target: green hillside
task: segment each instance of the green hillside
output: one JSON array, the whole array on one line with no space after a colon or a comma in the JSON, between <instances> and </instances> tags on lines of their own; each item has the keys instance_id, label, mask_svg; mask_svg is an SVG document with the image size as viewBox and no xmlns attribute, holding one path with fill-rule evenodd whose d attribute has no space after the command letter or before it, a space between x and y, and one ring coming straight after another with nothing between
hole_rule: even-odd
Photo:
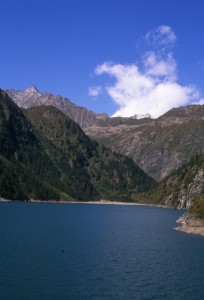
<instances>
[{"instance_id":1,"label":"green hillside","mask_svg":"<svg viewBox=\"0 0 204 300\"><path fill-rule=\"evenodd\" d=\"M97 190L101 197L113 199L126 197L136 190L141 191L145 191L151 187L154 183L151 177L147 176L141 169L134 164L132 160L124 156L109 150L104 146L92 141L88 136L86 136L79 126L57 109L50 106L42 106L40 107L35 107L27 110L26 114L29 120L35 129L36 134L41 141L50 157L59 165L72 172L72 182L73 184L73 179L80 184L86 182L88 178L95 190ZM84 190L82 190L82 199L84 196Z\"/></svg>"},{"instance_id":2,"label":"green hillside","mask_svg":"<svg viewBox=\"0 0 204 300\"><path fill-rule=\"evenodd\" d=\"M57 109L53 107L38 107L22 111L2 90L0 93L0 196L4 198L15 199L37 199L44 200L53 199L57 200L61 199L68 200L95 200L103 198L117 200L125 200L130 199L132 193L136 191L146 191L154 184L154 180L148 176L128 158L113 152L95 142L86 136L79 126Z\"/></svg>"}]
</instances>

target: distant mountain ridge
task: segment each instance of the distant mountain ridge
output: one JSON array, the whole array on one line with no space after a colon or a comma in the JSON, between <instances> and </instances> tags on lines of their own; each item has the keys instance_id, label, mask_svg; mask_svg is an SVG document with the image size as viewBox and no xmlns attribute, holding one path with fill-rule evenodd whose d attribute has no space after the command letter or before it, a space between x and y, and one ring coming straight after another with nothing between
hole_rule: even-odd
<instances>
[{"instance_id":1,"label":"distant mountain ridge","mask_svg":"<svg viewBox=\"0 0 204 300\"><path fill-rule=\"evenodd\" d=\"M73 103L67 98L60 96L55 96L50 93L43 93L39 92L35 86L32 86L24 90L16 90L12 89L6 90L9 96L19 107L24 108L30 108L36 106L46 105L46 106L50 105L56 107L78 124L80 127L85 128L93 126L103 126L115 124L115 120L120 123L126 123L137 124L141 119L146 118L150 118L149 114L142 116L134 116L130 118L121 118L123 117L110 118L106 113L98 114L83 107L78 106Z\"/></svg>"},{"instance_id":2,"label":"distant mountain ridge","mask_svg":"<svg viewBox=\"0 0 204 300\"><path fill-rule=\"evenodd\" d=\"M21 108L30 108L36 106L47 105L45 106L51 105L59 109L74 121L79 124L82 128L95 125L97 124L97 114L93 112L86 109L87 108L77 106L68 99L60 96L55 96L50 93L43 93L39 92L35 86L32 86L24 90L18 90L11 89L6 91L11 99Z\"/></svg>"}]
</instances>

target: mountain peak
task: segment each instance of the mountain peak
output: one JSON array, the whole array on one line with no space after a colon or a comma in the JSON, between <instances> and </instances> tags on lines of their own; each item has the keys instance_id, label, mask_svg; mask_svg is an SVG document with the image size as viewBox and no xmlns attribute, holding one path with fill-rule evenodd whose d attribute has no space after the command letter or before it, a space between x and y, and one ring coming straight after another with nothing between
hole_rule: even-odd
<instances>
[{"instance_id":1,"label":"mountain peak","mask_svg":"<svg viewBox=\"0 0 204 300\"><path fill-rule=\"evenodd\" d=\"M137 114L133 116L131 116L131 118L136 119L152 118L152 116L148 113L144 114Z\"/></svg>"},{"instance_id":2,"label":"mountain peak","mask_svg":"<svg viewBox=\"0 0 204 300\"><path fill-rule=\"evenodd\" d=\"M33 85L29 87L24 91L27 93L32 94L36 94L41 95L41 94L37 88L35 88L37 87Z\"/></svg>"}]
</instances>

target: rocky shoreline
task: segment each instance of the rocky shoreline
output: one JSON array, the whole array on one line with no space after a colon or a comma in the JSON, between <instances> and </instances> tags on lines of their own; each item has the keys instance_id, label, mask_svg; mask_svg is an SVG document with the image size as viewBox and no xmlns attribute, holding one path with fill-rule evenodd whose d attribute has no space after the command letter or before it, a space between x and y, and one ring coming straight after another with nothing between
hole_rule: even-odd
<instances>
[{"instance_id":1,"label":"rocky shoreline","mask_svg":"<svg viewBox=\"0 0 204 300\"><path fill-rule=\"evenodd\" d=\"M185 212L177 221L180 225L180 226L173 228L177 231L179 231L190 234L194 234L204 236L204 221L196 218L187 212Z\"/></svg>"}]
</instances>

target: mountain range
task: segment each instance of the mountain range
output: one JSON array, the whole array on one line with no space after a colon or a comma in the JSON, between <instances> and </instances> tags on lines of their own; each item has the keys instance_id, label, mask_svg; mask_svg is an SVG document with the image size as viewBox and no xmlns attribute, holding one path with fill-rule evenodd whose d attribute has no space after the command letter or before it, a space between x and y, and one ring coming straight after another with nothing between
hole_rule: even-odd
<instances>
[{"instance_id":1,"label":"mountain range","mask_svg":"<svg viewBox=\"0 0 204 300\"><path fill-rule=\"evenodd\" d=\"M75 105L68 99L48 93L41 93L33 86L25 90L20 91L12 90L7 90L8 95L17 103L19 107L24 108L23 113L29 121L37 138L53 162L55 151L65 151L66 154L70 153L70 148L64 148L61 138L55 138L54 133L63 136L64 128L58 132L54 125L56 122L56 114L50 106L52 106L63 112L63 116L59 115L58 122L66 116L78 124L93 141L92 141L85 135L89 141L101 149L106 149L105 153L119 153L133 159L135 163L149 175L149 177L143 174L143 179L139 180L140 184L133 185L125 189L125 194L130 199L137 202L147 202L164 204L170 207L185 208L194 207L194 211L199 210L202 205L204 190L204 166L203 162L204 136L204 105L190 105L172 109L157 119L153 119L148 115L141 119L137 117L125 118L119 117L111 118L104 114L97 114L82 107ZM117 195L121 194L124 190L121 181L115 190ZM111 197L112 186L110 186L105 193ZM127 168L125 175L122 170L118 173L124 174L124 180L127 180ZM49 122L47 118L44 119L44 115L50 115ZM117 154L120 161L125 157ZM94 173L87 168L89 175ZM152 177L157 180L157 184L150 178ZM101 193L101 182L100 187L97 195ZM139 185L144 181L143 188ZM102 160L107 161L106 155ZM102 165L98 162L99 170ZM52 148L50 144L52 139ZM47 126L43 125L44 121Z\"/></svg>"},{"instance_id":2,"label":"mountain range","mask_svg":"<svg viewBox=\"0 0 204 300\"><path fill-rule=\"evenodd\" d=\"M132 193L143 192L147 190L155 184L154 180L138 167L134 163L130 158L112 151L92 140L88 137L76 123L55 107L51 106L39 106L28 109L22 109L17 106L4 91L0 91L0 195L2 198L17 199L32 199L47 200L51 199L60 200L95 200L99 199L124 200L131 199Z\"/></svg>"},{"instance_id":3,"label":"mountain range","mask_svg":"<svg viewBox=\"0 0 204 300\"><path fill-rule=\"evenodd\" d=\"M59 95L55 96L50 93L43 93L39 92L35 86L32 86L24 90L17 90L11 89L6 91L9 96L19 107L24 108L30 108L34 106L39 106L43 105L47 106L50 105L55 107L62 111L65 114L80 126L80 127L85 128L90 126L97 125L101 118L106 118L106 115L104 114L99 115L91 111L90 111L83 107L80 107L71 102L68 98L65 98Z\"/></svg>"},{"instance_id":4,"label":"mountain range","mask_svg":"<svg viewBox=\"0 0 204 300\"><path fill-rule=\"evenodd\" d=\"M189 105L191 106L182 107L173 109L157 119L143 119L141 124L127 125L127 124L114 127L107 126L105 127L90 127L85 129L85 132L92 138L118 152L130 157L146 172L157 180L163 179L170 174L174 170L186 164L192 156L203 151L204 149L204 105Z\"/></svg>"},{"instance_id":5,"label":"mountain range","mask_svg":"<svg viewBox=\"0 0 204 300\"><path fill-rule=\"evenodd\" d=\"M129 118L125 118L119 117L111 118L104 114L97 114L84 108L75 105L68 99L48 93L41 93L33 86L25 90L20 91L14 90L7 90L8 95L16 102L19 107L26 108L42 105L51 105L59 109L74 121L79 124L88 136L115 151L132 158L136 164L151 176L159 181L169 175L174 170L186 164L192 156L204 150L204 105L191 105L172 109L157 119L152 119L148 114L146 118L138 119L133 117Z\"/></svg>"},{"instance_id":6,"label":"mountain range","mask_svg":"<svg viewBox=\"0 0 204 300\"><path fill-rule=\"evenodd\" d=\"M78 106L73 103L67 98L65 98L59 95L55 96L48 92L44 93L39 92L39 91L35 86L31 86L24 90L18 90L10 89L6 91L9 96L19 107L24 108L30 108L34 106L39 106L43 105L47 106L52 105L60 110L75 122L82 128L84 129L88 127L95 126L103 126L101 127L110 126L115 126L121 124L140 124L140 119L151 119L151 116L149 114L143 115L136 115L130 118L117 117L115 118L110 118L106 113L98 114L83 107Z\"/></svg>"}]
</instances>

